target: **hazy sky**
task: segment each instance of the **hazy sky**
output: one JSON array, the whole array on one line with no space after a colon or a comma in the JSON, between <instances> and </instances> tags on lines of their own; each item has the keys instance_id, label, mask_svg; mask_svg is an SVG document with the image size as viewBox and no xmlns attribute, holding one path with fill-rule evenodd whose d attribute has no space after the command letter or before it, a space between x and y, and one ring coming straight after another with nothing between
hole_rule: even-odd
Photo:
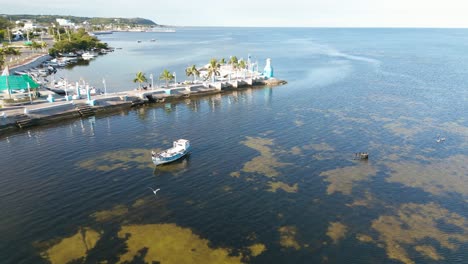
<instances>
[{"instance_id":1,"label":"hazy sky","mask_svg":"<svg viewBox=\"0 0 468 264\"><path fill-rule=\"evenodd\" d=\"M468 27L468 0L306 0L302 1L298 0L234 0L230 1L214 0L171 0L163 1L157 0L109 1L87 0L1 0L0 13L13 14L48 14L111 17L141 17L148 18L159 24L187 26L285 26L328 27Z\"/></svg>"}]
</instances>

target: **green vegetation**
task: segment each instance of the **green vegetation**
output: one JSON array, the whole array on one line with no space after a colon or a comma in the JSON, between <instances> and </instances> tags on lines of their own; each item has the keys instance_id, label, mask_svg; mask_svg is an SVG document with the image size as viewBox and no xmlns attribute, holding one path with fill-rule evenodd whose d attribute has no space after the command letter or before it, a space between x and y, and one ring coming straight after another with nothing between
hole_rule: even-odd
<instances>
[{"instance_id":1,"label":"green vegetation","mask_svg":"<svg viewBox=\"0 0 468 264\"><path fill-rule=\"evenodd\" d=\"M173 74L166 69L164 69L164 70L159 77L159 80L165 80L166 82L166 89L168 86L168 82L174 79L176 77Z\"/></svg>"},{"instance_id":2,"label":"green vegetation","mask_svg":"<svg viewBox=\"0 0 468 264\"><path fill-rule=\"evenodd\" d=\"M200 72L198 70L195 65L193 65L191 66L187 68L186 68L185 72L187 76L188 77L193 76L193 82L194 82L196 77L200 76Z\"/></svg>"},{"instance_id":3,"label":"green vegetation","mask_svg":"<svg viewBox=\"0 0 468 264\"><path fill-rule=\"evenodd\" d=\"M60 34L57 33L59 40L55 42L53 48L49 49L49 53L54 56L60 53L74 52L80 50L90 50L95 48L100 49L107 49L108 47L107 43L103 43L99 41L96 37L89 35L84 29L80 29L75 32L67 32L66 39L65 36L60 38Z\"/></svg>"},{"instance_id":4,"label":"green vegetation","mask_svg":"<svg viewBox=\"0 0 468 264\"><path fill-rule=\"evenodd\" d=\"M238 64L238 58L236 56L232 56L230 59L229 64L235 69L237 68Z\"/></svg>"},{"instance_id":5,"label":"green vegetation","mask_svg":"<svg viewBox=\"0 0 468 264\"><path fill-rule=\"evenodd\" d=\"M237 74L237 70L239 67L239 61L237 57L235 56L231 56L229 61L228 64L231 65L232 69L236 71L236 76Z\"/></svg>"},{"instance_id":6,"label":"green vegetation","mask_svg":"<svg viewBox=\"0 0 468 264\"><path fill-rule=\"evenodd\" d=\"M52 264L59 263L69 263L71 262L76 263L85 262L86 256L87 258L88 251L94 248L101 237L100 233L92 229L88 228L80 228L77 233L72 236L61 239L60 241L52 246L47 250L41 253L41 256L46 259Z\"/></svg>"},{"instance_id":7,"label":"green vegetation","mask_svg":"<svg viewBox=\"0 0 468 264\"><path fill-rule=\"evenodd\" d=\"M9 47L5 45L1 48L0 49L0 69L3 69L3 67L5 63L5 57L8 55L12 55L16 56L20 55L20 54L19 50L15 49L16 48Z\"/></svg>"},{"instance_id":8,"label":"green vegetation","mask_svg":"<svg viewBox=\"0 0 468 264\"><path fill-rule=\"evenodd\" d=\"M8 28L13 26L11 22L7 19L2 17L0 17L0 42L2 42L9 39L12 36L8 36L9 32L8 33L7 28Z\"/></svg>"},{"instance_id":9,"label":"green vegetation","mask_svg":"<svg viewBox=\"0 0 468 264\"><path fill-rule=\"evenodd\" d=\"M141 256L142 262L147 263L214 263L218 264L220 263L229 264L242 263L243 254L235 255L230 248L213 248L210 241L199 236L190 229L180 227L174 224L148 224L144 225L123 225L118 233L119 238L125 240L126 246L126 250L124 254L119 257L118 263L126 263L135 262L136 257ZM144 250L145 254L141 254Z\"/></svg>"},{"instance_id":10,"label":"green vegetation","mask_svg":"<svg viewBox=\"0 0 468 264\"><path fill-rule=\"evenodd\" d=\"M40 49L42 49L46 47L47 47L47 43L45 42L37 42L33 40L29 45L28 45L31 50L36 51Z\"/></svg>"},{"instance_id":11,"label":"green vegetation","mask_svg":"<svg viewBox=\"0 0 468 264\"><path fill-rule=\"evenodd\" d=\"M4 19L14 21L25 19L30 20L35 20L35 22L39 24L43 24L48 26L52 23L56 23L56 19L66 19L76 24L81 24L86 21L92 25L111 25L109 24L118 25L125 25L133 27L136 26L157 26L157 24L149 19L139 18L111 18L89 17L83 17L56 15L26 15L3 15ZM2 28L1 25L1 20L0 23L0 28Z\"/></svg>"},{"instance_id":12,"label":"green vegetation","mask_svg":"<svg viewBox=\"0 0 468 264\"><path fill-rule=\"evenodd\" d=\"M36 24L45 28L34 30L27 30L28 39L36 39L40 32L47 32L54 37L55 43L53 47L48 52L54 56L61 52L72 52L80 50L86 50L108 48L107 44L100 42L97 38L89 36L85 30L101 30L111 28L131 29L136 27L141 28L159 26L151 20L140 18L110 18L88 17L82 17L55 15L26 15L0 15L0 43L12 38L11 31L16 27L21 29L25 24L21 22L16 24L10 21L18 21L31 20ZM64 28L59 26L56 20L60 18L68 20L76 25L85 27L74 32L70 29ZM38 45L34 43L30 46L31 50L43 49L47 47L44 43ZM9 27L10 32L7 31Z\"/></svg>"},{"instance_id":13,"label":"green vegetation","mask_svg":"<svg viewBox=\"0 0 468 264\"><path fill-rule=\"evenodd\" d=\"M245 61L244 60L240 60L238 63L238 68L241 69L246 69L247 65Z\"/></svg>"},{"instance_id":14,"label":"green vegetation","mask_svg":"<svg viewBox=\"0 0 468 264\"><path fill-rule=\"evenodd\" d=\"M211 77L213 83L215 80L215 76L219 76L220 74L220 73L219 69L221 65L220 64L217 60L218 59L212 58L214 59L211 59L209 64L207 74L208 72L208 74L205 80L209 79Z\"/></svg>"},{"instance_id":15,"label":"green vegetation","mask_svg":"<svg viewBox=\"0 0 468 264\"><path fill-rule=\"evenodd\" d=\"M134 83L138 83L139 87L137 88L141 89L141 83L147 82L147 79L144 73L140 71L140 72L137 73L136 76L133 81Z\"/></svg>"}]
</instances>

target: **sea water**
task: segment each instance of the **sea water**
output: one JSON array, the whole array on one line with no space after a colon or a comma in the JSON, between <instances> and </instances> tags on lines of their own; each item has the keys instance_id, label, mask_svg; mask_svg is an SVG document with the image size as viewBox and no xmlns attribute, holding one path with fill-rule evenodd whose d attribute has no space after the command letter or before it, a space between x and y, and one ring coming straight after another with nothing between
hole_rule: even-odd
<instances>
[{"instance_id":1,"label":"sea water","mask_svg":"<svg viewBox=\"0 0 468 264\"><path fill-rule=\"evenodd\" d=\"M467 143L468 29L352 29L288 28L180 28L174 33L115 33L99 37L117 50L81 65L61 70L55 75L75 82L81 79L100 89L106 79L107 92L118 92L137 88L133 80L138 71L144 72L149 81L152 73L155 88L163 83L158 77L164 69L175 72L178 82L185 80L185 68L194 64L201 68L212 58L229 60L231 55L258 63L261 71L267 58L271 58L276 77L288 81L285 86L242 89L204 97L189 97L178 102L151 105L94 117L71 120L47 126L30 128L0 137L0 256L3 263L129 262L196 263L466 263L468 258L468 207ZM192 154L176 163L155 168L151 161L151 151L168 148L179 138L189 139L193 147ZM369 160L355 160L357 152L369 152ZM148 187L161 189L156 196Z\"/></svg>"}]
</instances>

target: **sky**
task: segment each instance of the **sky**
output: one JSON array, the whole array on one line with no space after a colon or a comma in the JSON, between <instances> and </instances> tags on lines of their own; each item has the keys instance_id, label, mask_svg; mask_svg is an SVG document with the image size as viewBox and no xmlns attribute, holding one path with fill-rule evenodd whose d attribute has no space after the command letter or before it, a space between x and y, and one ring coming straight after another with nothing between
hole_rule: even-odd
<instances>
[{"instance_id":1,"label":"sky","mask_svg":"<svg viewBox=\"0 0 468 264\"><path fill-rule=\"evenodd\" d=\"M468 0L462 0L295 0L233 0L229 1L215 0L171 0L167 1L153 0L135 0L131 1L115 0L76 0L72 1L62 0L0 0L0 14L42 14L67 15L93 17L123 17L127 18L136 17L148 18L159 24L181 26L224 26L257 27L432 27L443 28L447 27L468 28Z\"/></svg>"}]
</instances>

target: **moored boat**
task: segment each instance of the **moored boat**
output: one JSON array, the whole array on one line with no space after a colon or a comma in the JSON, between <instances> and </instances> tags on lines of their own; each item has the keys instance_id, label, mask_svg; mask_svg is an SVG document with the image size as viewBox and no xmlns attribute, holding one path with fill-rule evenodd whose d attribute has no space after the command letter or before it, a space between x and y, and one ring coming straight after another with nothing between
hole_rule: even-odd
<instances>
[{"instance_id":1,"label":"moored boat","mask_svg":"<svg viewBox=\"0 0 468 264\"><path fill-rule=\"evenodd\" d=\"M91 59L95 57L96 57L96 55L88 52L83 53L81 56L83 59Z\"/></svg>"},{"instance_id":2,"label":"moored boat","mask_svg":"<svg viewBox=\"0 0 468 264\"><path fill-rule=\"evenodd\" d=\"M189 140L181 139L177 140L173 142L173 147L157 153L153 151L152 152L152 160L155 165L159 165L175 161L183 157L191 151L191 146Z\"/></svg>"}]
</instances>

